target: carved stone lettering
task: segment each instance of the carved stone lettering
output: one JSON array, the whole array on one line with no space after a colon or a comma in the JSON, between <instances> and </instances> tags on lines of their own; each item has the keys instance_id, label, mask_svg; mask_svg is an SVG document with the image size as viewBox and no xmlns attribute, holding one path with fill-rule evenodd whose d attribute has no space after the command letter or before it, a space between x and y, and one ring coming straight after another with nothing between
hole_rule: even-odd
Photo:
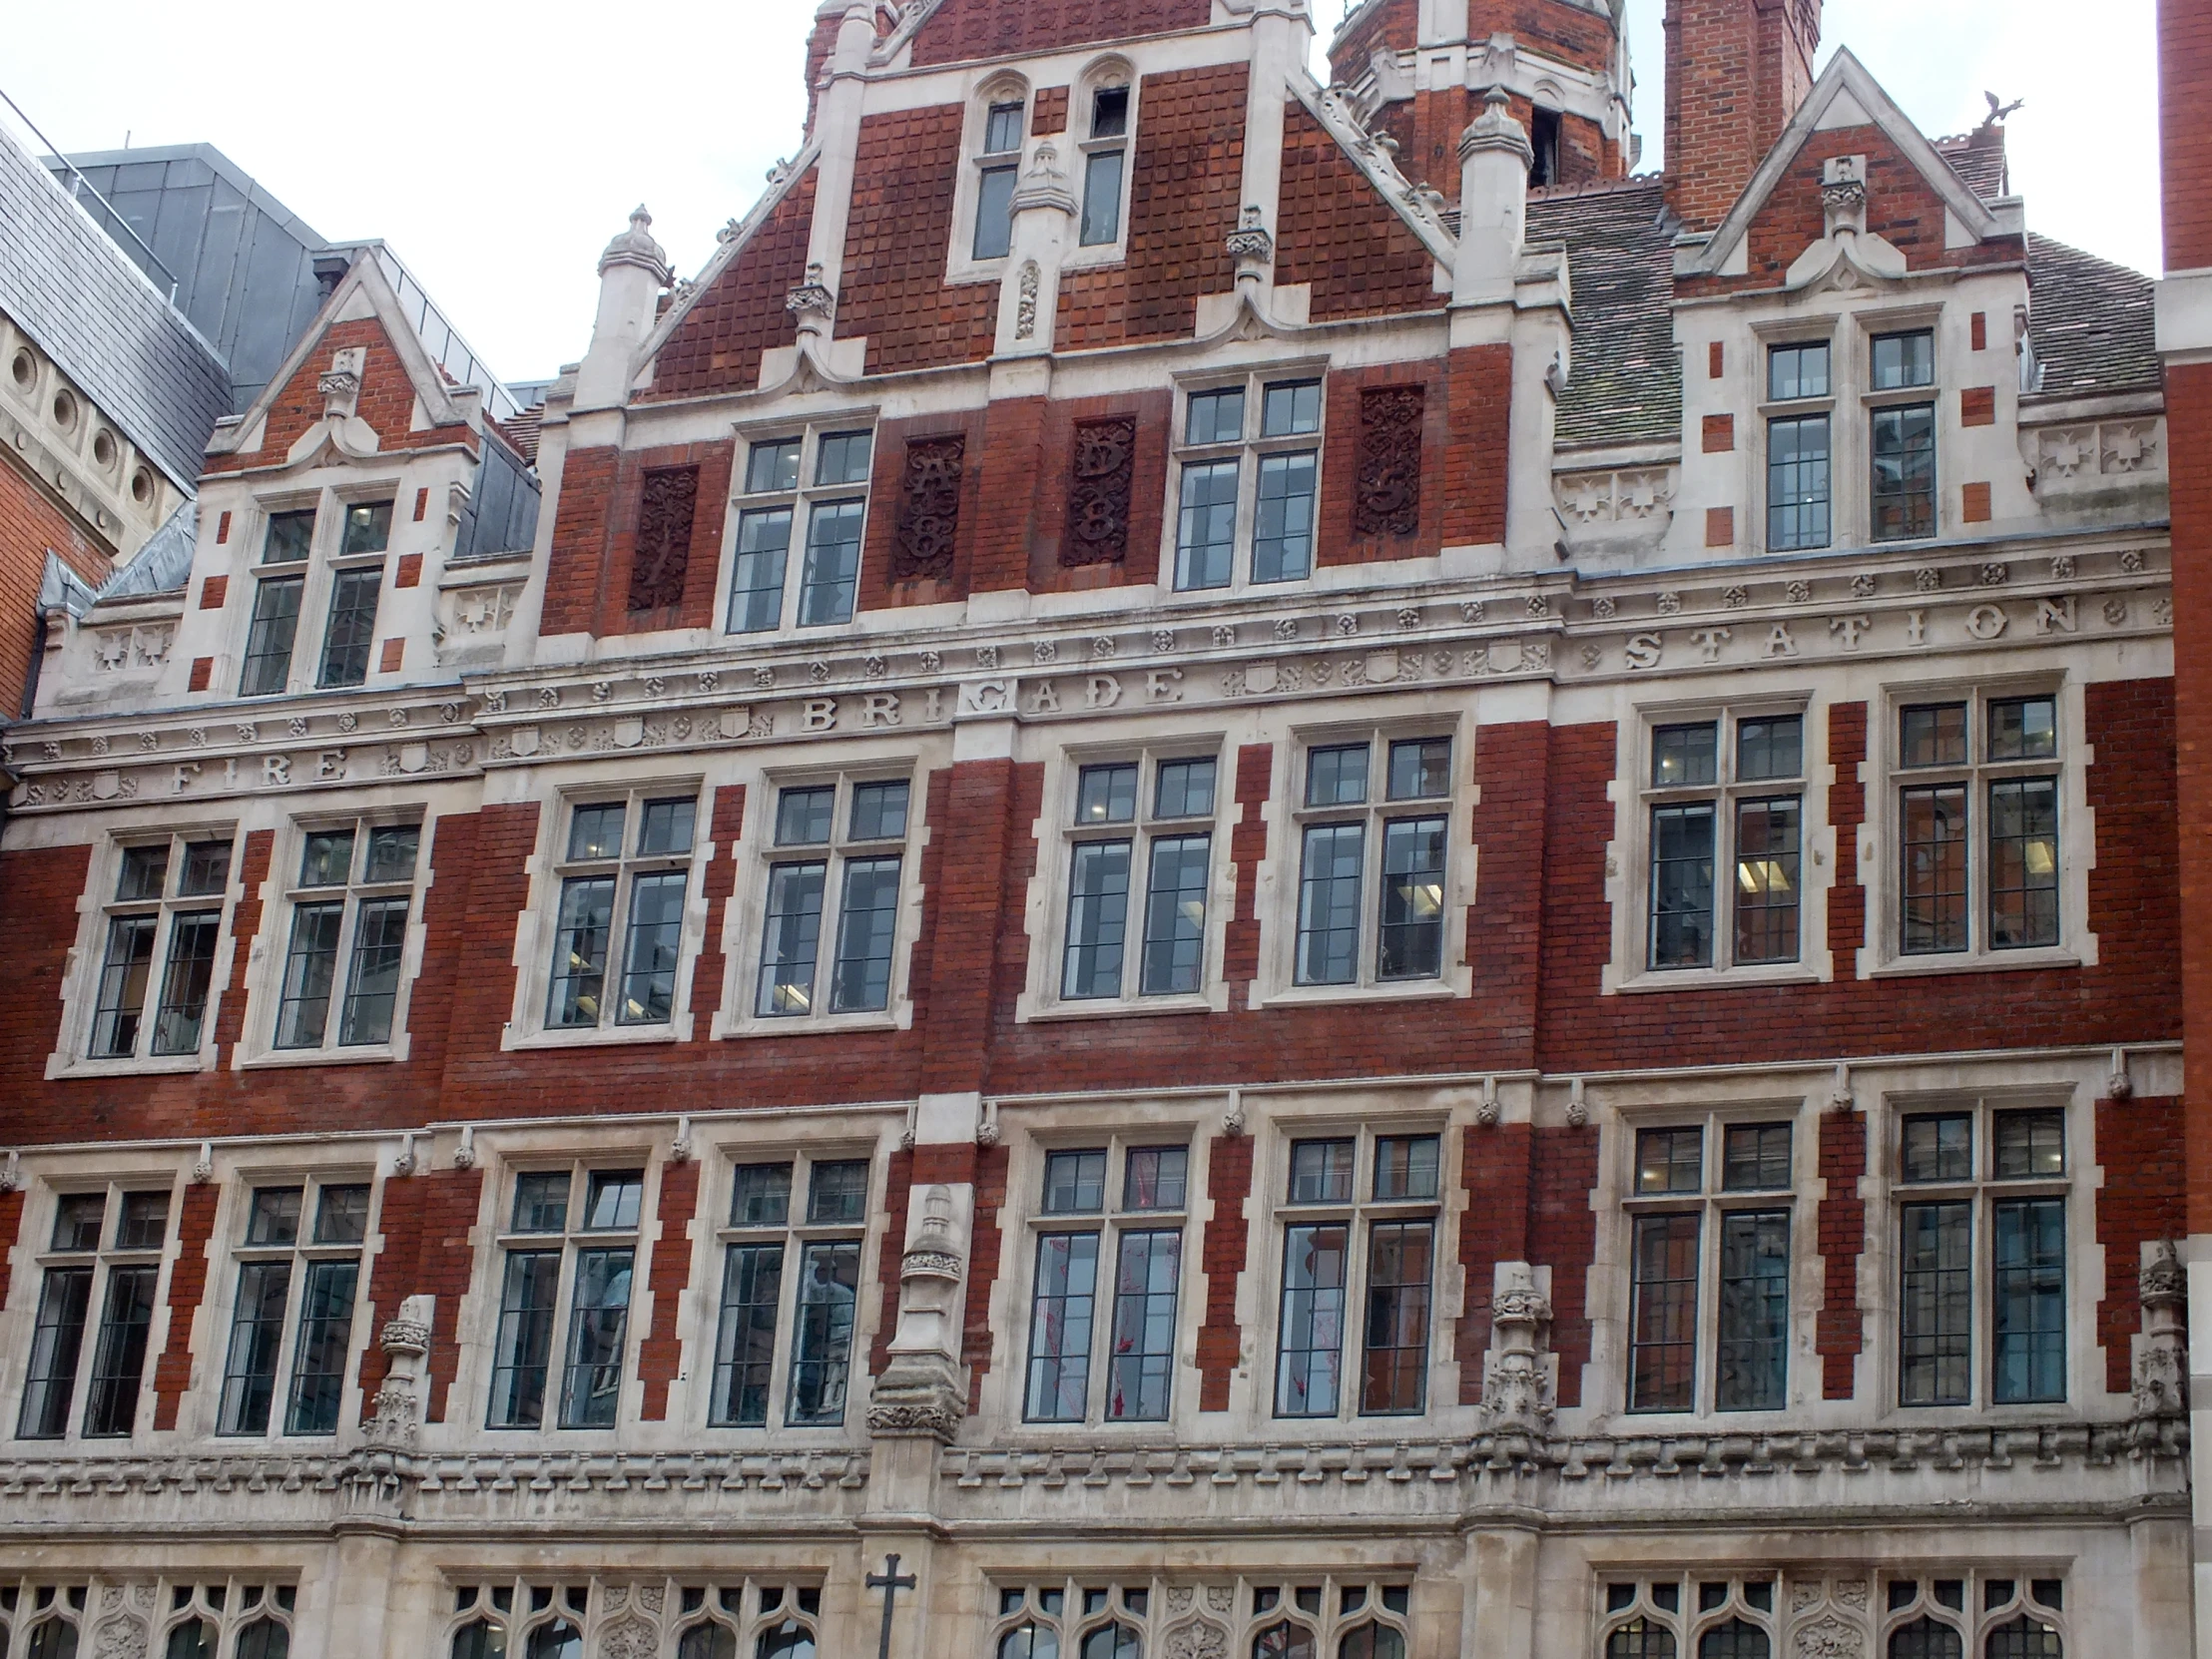
<instances>
[{"instance_id":1,"label":"carved stone lettering","mask_svg":"<svg viewBox=\"0 0 2212 1659\"><path fill-rule=\"evenodd\" d=\"M641 504L627 609L633 613L675 606L681 602L685 586L699 490L699 467L691 466L648 470L641 485Z\"/></svg>"},{"instance_id":2,"label":"carved stone lettering","mask_svg":"<svg viewBox=\"0 0 2212 1659\"><path fill-rule=\"evenodd\" d=\"M965 436L955 435L911 439L906 446L889 566L891 581L946 577L951 572L964 466Z\"/></svg>"},{"instance_id":3,"label":"carved stone lettering","mask_svg":"<svg viewBox=\"0 0 2212 1659\"><path fill-rule=\"evenodd\" d=\"M1354 503L1354 535L1410 537L1417 532L1420 500L1421 448L1424 390L1418 386L1370 388L1362 392L1359 464Z\"/></svg>"},{"instance_id":4,"label":"carved stone lettering","mask_svg":"<svg viewBox=\"0 0 2212 1659\"><path fill-rule=\"evenodd\" d=\"M1067 568L1122 561L1127 551L1133 485L1136 420L1132 415L1079 422L1074 427L1068 505L1068 528L1061 547L1061 564Z\"/></svg>"}]
</instances>

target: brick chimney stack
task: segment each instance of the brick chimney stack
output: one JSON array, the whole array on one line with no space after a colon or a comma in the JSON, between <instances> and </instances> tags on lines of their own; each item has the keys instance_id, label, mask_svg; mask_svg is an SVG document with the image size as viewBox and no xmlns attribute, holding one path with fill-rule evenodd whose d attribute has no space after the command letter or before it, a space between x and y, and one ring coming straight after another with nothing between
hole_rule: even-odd
<instances>
[{"instance_id":1,"label":"brick chimney stack","mask_svg":"<svg viewBox=\"0 0 2212 1659\"><path fill-rule=\"evenodd\" d=\"M1811 90L1821 25L1821 0L1667 0L1665 79L1666 171L1668 204L1689 227L1715 227L1734 206L1753 173Z\"/></svg>"}]
</instances>

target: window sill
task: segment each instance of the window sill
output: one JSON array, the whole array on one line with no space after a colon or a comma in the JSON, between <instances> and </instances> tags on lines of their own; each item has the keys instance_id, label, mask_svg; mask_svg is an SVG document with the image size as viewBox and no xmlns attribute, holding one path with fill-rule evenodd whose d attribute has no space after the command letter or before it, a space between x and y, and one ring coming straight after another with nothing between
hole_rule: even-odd
<instances>
[{"instance_id":1,"label":"window sill","mask_svg":"<svg viewBox=\"0 0 2212 1659\"><path fill-rule=\"evenodd\" d=\"M388 1044L329 1049L269 1050L256 1053L238 1063L239 1069L280 1069L397 1063L402 1057L396 1048Z\"/></svg>"},{"instance_id":2,"label":"window sill","mask_svg":"<svg viewBox=\"0 0 2212 1659\"><path fill-rule=\"evenodd\" d=\"M526 1050L673 1043L683 1040L673 1024L626 1026L585 1030L536 1030L512 1038L506 1046L512 1050Z\"/></svg>"},{"instance_id":3,"label":"window sill","mask_svg":"<svg viewBox=\"0 0 2212 1659\"><path fill-rule=\"evenodd\" d=\"M718 1021L714 1034L717 1039L738 1039L833 1035L861 1031L894 1031L906 1028L910 1020L909 1005L902 1005L900 1010L777 1018L749 1017L724 1024Z\"/></svg>"},{"instance_id":4,"label":"window sill","mask_svg":"<svg viewBox=\"0 0 2212 1659\"><path fill-rule=\"evenodd\" d=\"M73 1058L49 1067L48 1078L80 1079L87 1078L175 1075L214 1069L213 1053L195 1053L187 1055L126 1059L109 1059Z\"/></svg>"},{"instance_id":5,"label":"window sill","mask_svg":"<svg viewBox=\"0 0 2212 1659\"><path fill-rule=\"evenodd\" d=\"M2082 968L2085 964L2080 952L2068 947L2060 946L1997 952L1964 952L1893 957L1882 962L1870 971L1869 978L1894 978L1965 973L1986 973L2057 968Z\"/></svg>"},{"instance_id":6,"label":"window sill","mask_svg":"<svg viewBox=\"0 0 2212 1659\"><path fill-rule=\"evenodd\" d=\"M1615 994L1647 994L1670 991L1822 984L1821 974L1799 962L1765 967L1697 968L1674 970L1643 969L1615 987Z\"/></svg>"},{"instance_id":7,"label":"window sill","mask_svg":"<svg viewBox=\"0 0 2212 1659\"><path fill-rule=\"evenodd\" d=\"M1069 999L1059 1000L1021 1015L1024 1023L1097 1019L1116 1019L1209 1014L1218 1010L1203 994L1192 994L1129 1000L1100 998L1094 1001Z\"/></svg>"},{"instance_id":8,"label":"window sill","mask_svg":"<svg viewBox=\"0 0 2212 1659\"><path fill-rule=\"evenodd\" d=\"M1456 999L1465 993L1442 979L1361 986L1297 986L1278 989L1252 1000L1253 1008L1444 1000Z\"/></svg>"}]
</instances>

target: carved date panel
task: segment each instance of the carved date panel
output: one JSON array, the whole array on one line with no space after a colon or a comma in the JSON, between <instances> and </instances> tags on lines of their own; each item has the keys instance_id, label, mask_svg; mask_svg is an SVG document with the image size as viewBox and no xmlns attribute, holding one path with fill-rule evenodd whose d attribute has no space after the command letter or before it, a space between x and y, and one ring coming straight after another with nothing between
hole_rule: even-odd
<instances>
[{"instance_id":1,"label":"carved date panel","mask_svg":"<svg viewBox=\"0 0 2212 1659\"><path fill-rule=\"evenodd\" d=\"M889 564L891 581L946 577L951 572L964 466L964 437L956 434L907 441Z\"/></svg>"},{"instance_id":2,"label":"carved date panel","mask_svg":"<svg viewBox=\"0 0 2212 1659\"><path fill-rule=\"evenodd\" d=\"M697 465L646 471L642 482L640 512L627 609L634 613L676 606L683 598L695 520L700 473Z\"/></svg>"},{"instance_id":3,"label":"carved date panel","mask_svg":"<svg viewBox=\"0 0 2212 1659\"><path fill-rule=\"evenodd\" d=\"M1358 468L1355 491L1353 529L1356 536L1388 535L1406 538L1417 533L1419 520L1424 389L1418 386L1370 388L1362 391Z\"/></svg>"},{"instance_id":4,"label":"carved date panel","mask_svg":"<svg viewBox=\"0 0 2212 1659\"><path fill-rule=\"evenodd\" d=\"M1076 423L1073 434L1067 535L1062 544L1061 564L1071 567L1118 562L1125 557L1128 546L1137 422L1133 416L1117 416Z\"/></svg>"}]
</instances>

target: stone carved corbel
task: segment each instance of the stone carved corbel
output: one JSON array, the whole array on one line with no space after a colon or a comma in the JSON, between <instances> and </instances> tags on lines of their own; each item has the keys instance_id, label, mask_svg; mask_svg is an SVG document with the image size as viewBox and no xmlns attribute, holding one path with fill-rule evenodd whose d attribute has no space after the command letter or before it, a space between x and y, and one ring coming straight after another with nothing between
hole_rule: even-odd
<instances>
[{"instance_id":1,"label":"stone carved corbel","mask_svg":"<svg viewBox=\"0 0 2212 1659\"><path fill-rule=\"evenodd\" d=\"M808 265L804 281L789 290L785 307L797 318L798 330L803 339L810 335L826 339L830 334L834 319L835 297L825 281L825 268L818 263Z\"/></svg>"},{"instance_id":2,"label":"stone carved corbel","mask_svg":"<svg viewBox=\"0 0 2212 1659\"><path fill-rule=\"evenodd\" d=\"M1248 205L1243 211L1240 226L1226 238L1226 250L1236 266L1236 279L1240 287L1258 284L1273 267L1275 251L1274 239L1265 227L1263 210L1257 205Z\"/></svg>"},{"instance_id":3,"label":"stone carved corbel","mask_svg":"<svg viewBox=\"0 0 2212 1659\"><path fill-rule=\"evenodd\" d=\"M2161 1240L2142 1243L2138 1284L2143 1328L2135 1341L2133 1388L2135 1421L2141 1425L2185 1416L2188 1410L2188 1363L2184 1317L2187 1294L2186 1270L2174 1241Z\"/></svg>"},{"instance_id":4,"label":"stone carved corbel","mask_svg":"<svg viewBox=\"0 0 2212 1659\"><path fill-rule=\"evenodd\" d=\"M324 399L324 418L336 421L349 420L355 415L366 355L366 347L354 346L340 349L334 353L330 367L318 375L317 389Z\"/></svg>"},{"instance_id":5,"label":"stone carved corbel","mask_svg":"<svg viewBox=\"0 0 2212 1659\"><path fill-rule=\"evenodd\" d=\"M1482 1406L1486 1434L1540 1439L1550 1432L1555 1412L1554 1388L1548 1351L1548 1330L1553 1310L1532 1266L1524 1262L1505 1262L1495 1265L1491 1309L1491 1338L1485 1361Z\"/></svg>"},{"instance_id":6,"label":"stone carved corbel","mask_svg":"<svg viewBox=\"0 0 2212 1659\"><path fill-rule=\"evenodd\" d=\"M868 1414L869 1433L880 1438L931 1437L949 1444L966 1411L959 1360L964 1274L972 1212L972 1187L937 1184L917 1189L911 1199L906 1247L901 1262L897 1324L885 1369L874 1384Z\"/></svg>"},{"instance_id":7,"label":"stone carved corbel","mask_svg":"<svg viewBox=\"0 0 2212 1659\"><path fill-rule=\"evenodd\" d=\"M373 1397L365 1436L369 1445L402 1451L412 1446L421 1418L420 1384L430 1341L435 1298L417 1295L401 1301L398 1317L385 1324L378 1343L389 1364L384 1382Z\"/></svg>"}]
</instances>

